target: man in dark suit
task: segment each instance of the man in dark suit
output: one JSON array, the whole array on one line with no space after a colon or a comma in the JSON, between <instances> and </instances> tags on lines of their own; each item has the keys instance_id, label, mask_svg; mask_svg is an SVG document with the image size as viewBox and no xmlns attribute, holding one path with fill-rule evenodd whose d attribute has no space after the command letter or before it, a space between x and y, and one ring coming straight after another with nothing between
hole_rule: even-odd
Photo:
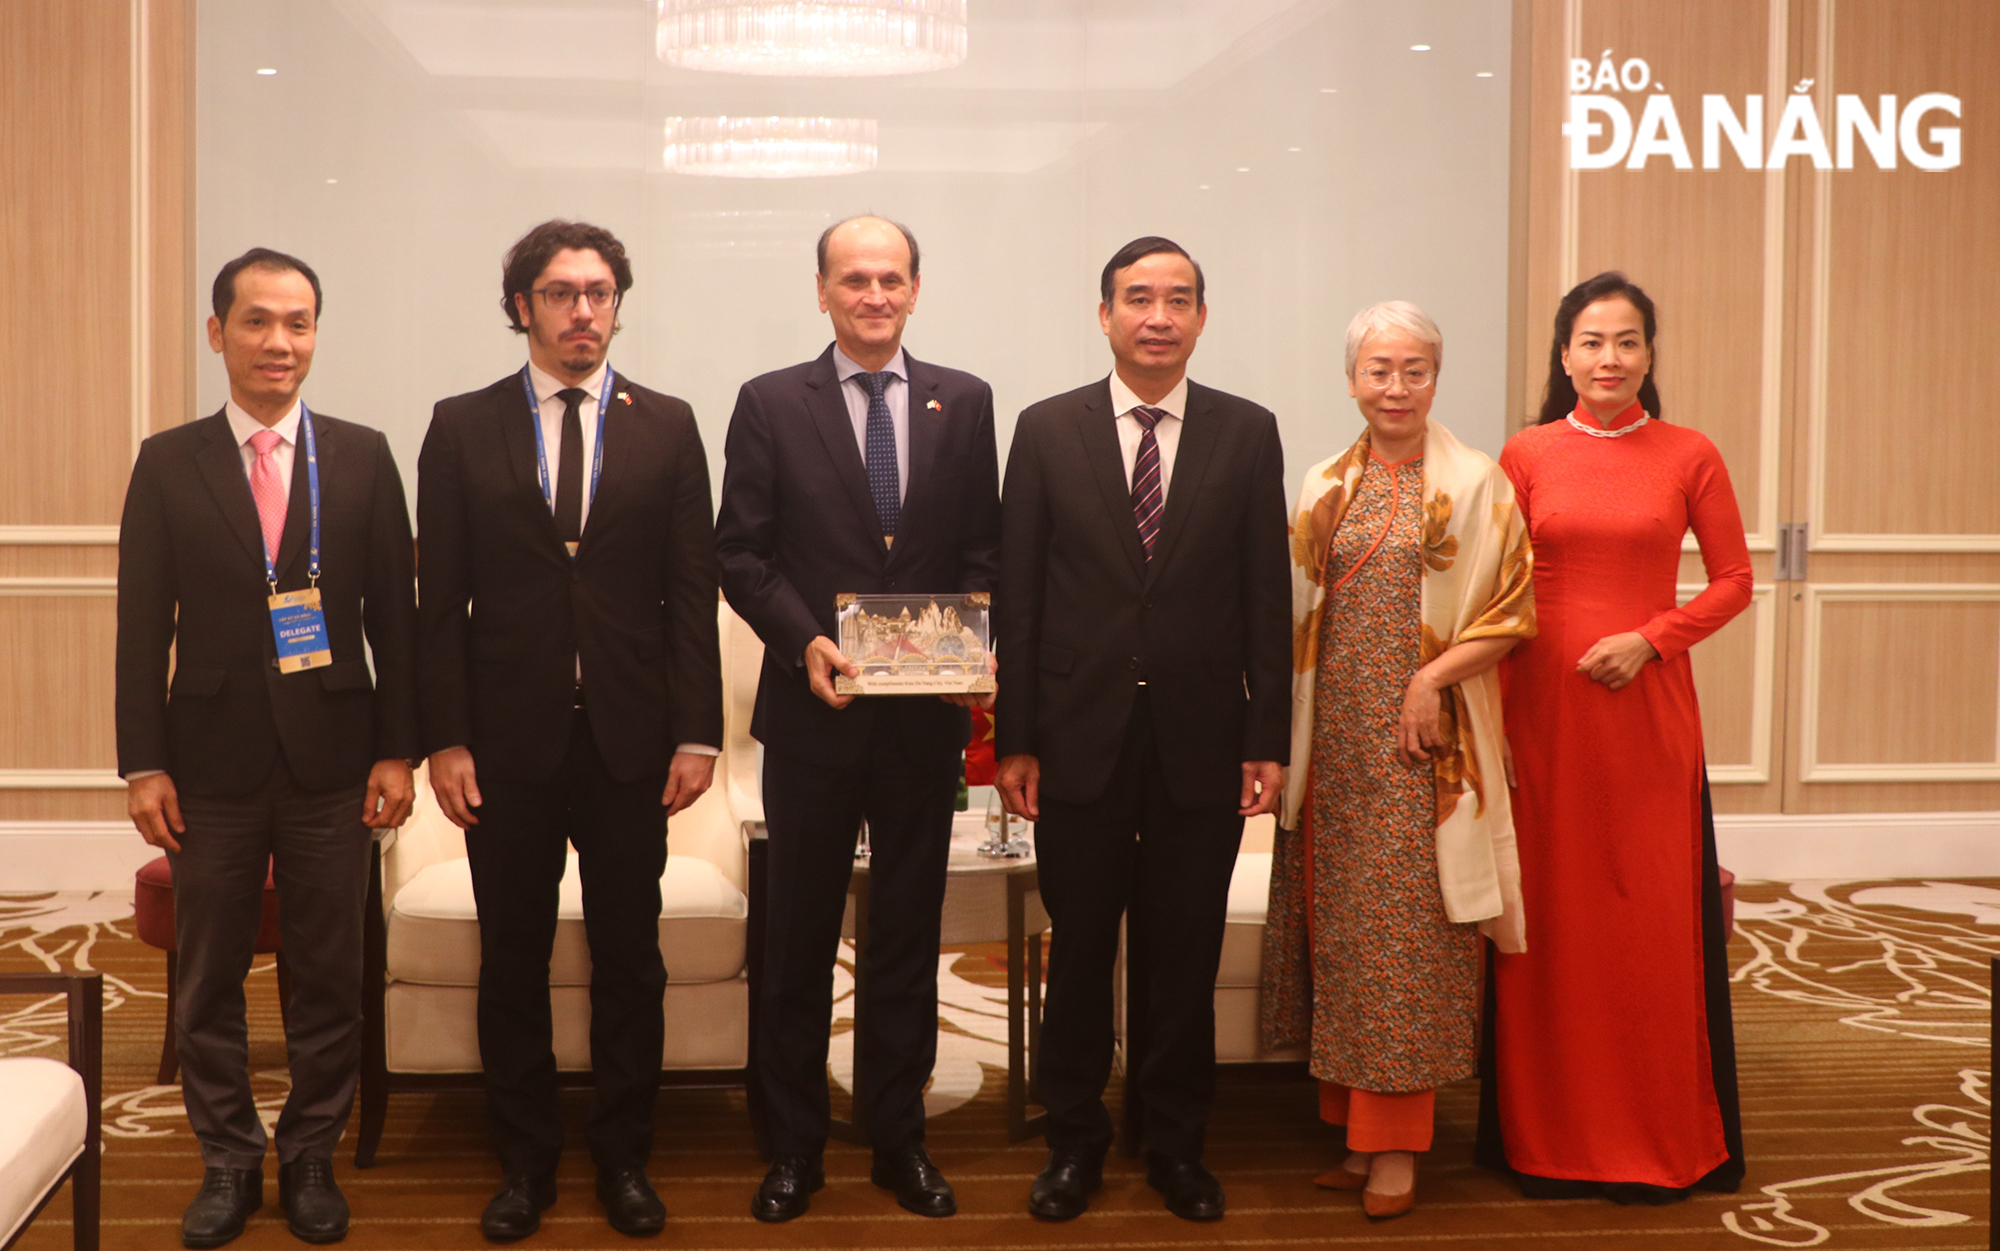
<instances>
[{"instance_id":1,"label":"man in dark suit","mask_svg":"<svg viewBox=\"0 0 2000 1251\"><path fill-rule=\"evenodd\" d=\"M668 821L708 789L723 729L709 472L691 408L609 369L605 356L632 273L623 245L600 226L551 220L517 241L504 263L502 307L528 342L528 364L488 387L437 403L419 462L421 712L433 786L444 812L465 831L483 947L477 1021L492 1130L505 1181L481 1217L487 1238L508 1242L531 1234L552 1202L561 1143L548 977L568 845L577 850L592 972L590 1042L596 1093L587 1131L600 1200L614 1229L637 1236L660 1231L666 1212L646 1175L663 1047L665 968L657 940Z\"/></svg>"},{"instance_id":2,"label":"man in dark suit","mask_svg":"<svg viewBox=\"0 0 2000 1251\"><path fill-rule=\"evenodd\" d=\"M1010 811L1035 821L1040 888L1054 934L1037 1082L1049 1119L1050 1162L1031 1188L1030 1211L1042 1219L1065 1220L1084 1212L1113 1132L1101 1095L1113 1061L1112 979L1122 916L1130 909L1131 995L1126 1038L1134 1047L1150 1182L1184 1219L1220 1219L1223 1190L1201 1161L1214 1069L1213 995L1233 868L1245 817L1275 810L1289 747L1290 581L1280 442L1273 414L1254 403L1187 381L1186 364L1206 319L1202 271L1176 243L1151 236L1125 245L1102 270L1100 320L1116 361L1111 377L1031 406L1021 416L1008 463L997 649L1005 678L995 717L1000 788Z\"/></svg>"},{"instance_id":3,"label":"man in dark suit","mask_svg":"<svg viewBox=\"0 0 2000 1251\"><path fill-rule=\"evenodd\" d=\"M997 578L999 506L991 388L970 375L915 360L901 349L901 335L919 290L918 249L907 229L876 217L838 222L819 239L818 302L831 319L836 342L814 361L757 377L742 387L730 427L717 537L726 596L766 645L752 729L764 746L764 788L769 844L765 950L756 1055L773 1161L752 1205L758 1220L784 1221L803 1213L823 1180L821 1158L830 1123L826 1066L833 967L860 822L867 819L871 846L868 937L862 953L855 1057L857 1115L874 1150L873 1180L917 1214L946 1217L956 1211L954 1194L925 1151L922 1093L936 1057L936 965L951 822L972 697L859 697L835 693L832 674L857 672L835 645L835 596L841 593L990 592Z\"/></svg>"},{"instance_id":4,"label":"man in dark suit","mask_svg":"<svg viewBox=\"0 0 2000 1251\"><path fill-rule=\"evenodd\" d=\"M352 1108L362 1044L362 927L374 829L399 826L412 806L411 758L417 754L412 546L402 484L385 438L377 431L308 411L299 392L312 364L321 299L318 277L299 259L259 247L226 264L215 281L207 335L229 374L230 398L220 413L148 437L134 465L120 529L116 694L117 748L131 816L145 840L166 850L173 870L177 954L176 1041L186 1108L205 1162L204 1184L182 1220L186 1247L218 1247L235 1238L261 1204L265 1140L248 1073L243 981L251 963L268 871L275 881L290 983L284 1019L292 1085L276 1126L281 1201L293 1233L311 1243L338 1241L348 1229L348 1207L333 1178L331 1157ZM316 593L322 632L300 648L279 647L277 597L311 601Z\"/></svg>"}]
</instances>

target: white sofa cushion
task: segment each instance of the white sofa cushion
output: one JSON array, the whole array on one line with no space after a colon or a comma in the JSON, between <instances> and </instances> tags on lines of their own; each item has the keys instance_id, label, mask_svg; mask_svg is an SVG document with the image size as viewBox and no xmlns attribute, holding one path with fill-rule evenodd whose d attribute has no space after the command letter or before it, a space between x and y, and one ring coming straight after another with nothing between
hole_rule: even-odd
<instances>
[{"instance_id":1,"label":"white sofa cushion","mask_svg":"<svg viewBox=\"0 0 2000 1251\"><path fill-rule=\"evenodd\" d=\"M63 1062L37 1057L0 1058L0 1245L5 1245L58 1178L83 1151L88 1129L87 1101L81 1076Z\"/></svg>"},{"instance_id":2,"label":"white sofa cushion","mask_svg":"<svg viewBox=\"0 0 2000 1251\"><path fill-rule=\"evenodd\" d=\"M388 987L385 1003L386 1067L397 1073L477 1073L481 1068L476 1019L477 988L396 983ZM725 981L667 986L663 1003L666 1026L662 1062L666 1069L737 1069L748 1064L748 981L737 978ZM561 1071L589 1070L590 991L584 986L558 986L551 990L552 1048Z\"/></svg>"},{"instance_id":3,"label":"white sofa cushion","mask_svg":"<svg viewBox=\"0 0 2000 1251\"><path fill-rule=\"evenodd\" d=\"M477 915L468 860L454 859L432 864L418 873L393 897L387 931L387 968L391 980L441 986L477 986L480 957ZM739 978L745 967L747 900L713 863L695 856L670 856L661 879L662 913L659 925L660 944L671 984L719 982ZM576 853L569 853L559 895L558 923L550 967L551 986L588 987L591 967L584 928L581 886Z\"/></svg>"},{"instance_id":4,"label":"white sofa cushion","mask_svg":"<svg viewBox=\"0 0 2000 1251\"><path fill-rule=\"evenodd\" d=\"M1261 952L1268 907L1272 860L1271 853L1246 852L1239 855L1235 864L1229 889L1226 926L1217 980L1218 988L1257 988L1261 980Z\"/></svg>"}]
</instances>

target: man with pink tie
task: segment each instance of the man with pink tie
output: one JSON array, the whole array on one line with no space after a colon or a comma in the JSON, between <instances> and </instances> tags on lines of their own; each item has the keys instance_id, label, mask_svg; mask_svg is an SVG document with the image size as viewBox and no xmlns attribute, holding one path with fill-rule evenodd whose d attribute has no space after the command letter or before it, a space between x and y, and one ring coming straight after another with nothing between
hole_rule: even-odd
<instances>
[{"instance_id":1,"label":"man with pink tie","mask_svg":"<svg viewBox=\"0 0 2000 1251\"><path fill-rule=\"evenodd\" d=\"M361 1051L362 929L373 830L400 825L413 803L410 759L416 756L414 552L401 480L383 434L309 410L299 393L312 364L321 301L318 277L299 259L259 247L226 264L215 281L208 339L228 372L230 399L220 412L148 437L135 462L120 529L116 705L118 757L134 825L172 861L178 956L176 1034L186 1108L205 1163L204 1183L181 1223L185 1247L221 1247L262 1204L266 1138L248 1075L244 993L269 869L275 880L290 981L284 1020L292 1086L276 1124L280 1200L293 1235L316 1244L344 1238L350 1217L330 1164L353 1103Z\"/></svg>"}]
</instances>

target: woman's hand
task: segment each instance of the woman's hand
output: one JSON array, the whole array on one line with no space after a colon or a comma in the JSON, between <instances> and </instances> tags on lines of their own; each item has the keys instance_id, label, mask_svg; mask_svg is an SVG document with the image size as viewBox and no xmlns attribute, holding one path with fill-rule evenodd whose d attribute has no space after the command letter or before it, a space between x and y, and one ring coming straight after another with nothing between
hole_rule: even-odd
<instances>
[{"instance_id":1,"label":"woman's hand","mask_svg":"<svg viewBox=\"0 0 2000 1251\"><path fill-rule=\"evenodd\" d=\"M1412 678L1406 690L1397 728L1398 758L1406 765L1431 761L1431 750L1442 749L1445 745L1439 726L1441 703L1440 691L1435 679L1427 670L1420 669Z\"/></svg>"},{"instance_id":2,"label":"woman's hand","mask_svg":"<svg viewBox=\"0 0 2000 1251\"><path fill-rule=\"evenodd\" d=\"M1635 678L1646 663L1659 657L1651 642L1638 632L1626 632L1601 638L1587 650L1577 664L1577 672L1616 691L1624 688Z\"/></svg>"}]
</instances>

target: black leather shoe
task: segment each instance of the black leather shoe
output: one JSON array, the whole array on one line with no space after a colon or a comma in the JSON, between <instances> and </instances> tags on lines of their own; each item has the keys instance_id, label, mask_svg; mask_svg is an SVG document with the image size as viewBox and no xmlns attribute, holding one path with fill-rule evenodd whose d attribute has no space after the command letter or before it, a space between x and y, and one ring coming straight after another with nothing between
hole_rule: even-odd
<instances>
[{"instance_id":1,"label":"black leather shoe","mask_svg":"<svg viewBox=\"0 0 2000 1251\"><path fill-rule=\"evenodd\" d=\"M920 1142L886 1153L878 1153L874 1159L870 1178L876 1186L893 1191L900 1206L916 1214L929 1217L948 1217L956 1213L955 1197L951 1187L931 1160Z\"/></svg>"},{"instance_id":2,"label":"black leather shoe","mask_svg":"<svg viewBox=\"0 0 2000 1251\"><path fill-rule=\"evenodd\" d=\"M800 1155L777 1155L753 1198L752 1213L757 1220L765 1222L789 1221L805 1213L809 1207L809 1196L824 1186L824 1172L819 1158Z\"/></svg>"},{"instance_id":3,"label":"black leather shoe","mask_svg":"<svg viewBox=\"0 0 2000 1251\"><path fill-rule=\"evenodd\" d=\"M1148 1157L1147 1183L1165 1197L1167 1209L1173 1214L1185 1220L1207 1222L1220 1220L1224 1214L1224 1193L1219 1181L1197 1160L1174 1161L1158 1157Z\"/></svg>"},{"instance_id":4,"label":"black leather shoe","mask_svg":"<svg viewBox=\"0 0 2000 1251\"><path fill-rule=\"evenodd\" d=\"M1101 1159L1090 1159L1074 1153L1052 1150L1047 1164L1031 1185L1028 1204L1030 1213L1038 1219L1049 1221L1065 1221L1073 1219L1087 1210L1089 1195L1102 1187Z\"/></svg>"},{"instance_id":5,"label":"black leather shoe","mask_svg":"<svg viewBox=\"0 0 2000 1251\"><path fill-rule=\"evenodd\" d=\"M613 1170L599 1170L597 1182L597 1195L606 1211L608 1220L613 1229L628 1236L641 1237L658 1233L663 1229L666 1215L662 1200L639 1167Z\"/></svg>"},{"instance_id":6,"label":"black leather shoe","mask_svg":"<svg viewBox=\"0 0 2000 1251\"><path fill-rule=\"evenodd\" d=\"M319 1244L338 1242L347 1235L349 1222L349 1207L334 1179L330 1157L314 1156L300 1158L279 1167L280 1202L292 1233L305 1243Z\"/></svg>"},{"instance_id":7,"label":"black leather shoe","mask_svg":"<svg viewBox=\"0 0 2000 1251\"><path fill-rule=\"evenodd\" d=\"M202 1187L185 1212L182 1227L183 1245L188 1248L214 1248L223 1246L243 1233L247 1219L261 1207L263 1178L261 1169L242 1170L210 1167L205 1170Z\"/></svg>"},{"instance_id":8,"label":"black leather shoe","mask_svg":"<svg viewBox=\"0 0 2000 1251\"><path fill-rule=\"evenodd\" d=\"M539 1228L542 1211L553 1205L558 1195L554 1176L536 1177L523 1173L507 1175L501 1188L485 1208L480 1221L482 1232L492 1242L510 1242L525 1238Z\"/></svg>"}]
</instances>

